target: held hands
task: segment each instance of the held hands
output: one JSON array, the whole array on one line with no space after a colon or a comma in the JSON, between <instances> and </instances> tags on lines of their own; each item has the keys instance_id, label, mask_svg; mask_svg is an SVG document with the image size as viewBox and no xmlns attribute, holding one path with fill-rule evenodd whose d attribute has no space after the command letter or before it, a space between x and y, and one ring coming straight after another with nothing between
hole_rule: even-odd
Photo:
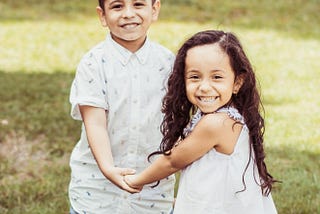
<instances>
[{"instance_id":1,"label":"held hands","mask_svg":"<svg viewBox=\"0 0 320 214\"><path fill-rule=\"evenodd\" d=\"M136 193L140 192L142 188L138 188L132 187L127 184L125 180L125 176L127 176L135 174L135 170L127 168L125 168L113 167L109 169L106 177L114 184L120 188L130 193Z\"/></svg>"},{"instance_id":2,"label":"held hands","mask_svg":"<svg viewBox=\"0 0 320 214\"><path fill-rule=\"evenodd\" d=\"M144 185L137 185L136 179L137 177L137 175L129 174L125 176L124 175L124 180L128 186L129 186L134 189L137 189L142 190L143 186Z\"/></svg>"}]
</instances>

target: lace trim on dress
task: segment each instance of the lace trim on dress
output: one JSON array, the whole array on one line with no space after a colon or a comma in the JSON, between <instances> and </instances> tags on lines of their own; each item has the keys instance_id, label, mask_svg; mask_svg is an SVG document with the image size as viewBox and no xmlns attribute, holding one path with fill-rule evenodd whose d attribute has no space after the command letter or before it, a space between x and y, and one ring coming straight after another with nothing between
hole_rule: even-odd
<instances>
[{"instance_id":1,"label":"lace trim on dress","mask_svg":"<svg viewBox=\"0 0 320 214\"><path fill-rule=\"evenodd\" d=\"M204 114L200 111L200 110L199 108L193 116L192 116L191 120L187 126L188 127L184 128L183 133L185 137L190 134L192 130L193 130L195 126L200 120Z\"/></svg>"},{"instance_id":2,"label":"lace trim on dress","mask_svg":"<svg viewBox=\"0 0 320 214\"><path fill-rule=\"evenodd\" d=\"M228 106L230 107L224 107L216 111L217 112L223 112L227 113L229 117L243 124L245 123L243 116L240 114L236 108L232 107Z\"/></svg>"},{"instance_id":3,"label":"lace trim on dress","mask_svg":"<svg viewBox=\"0 0 320 214\"><path fill-rule=\"evenodd\" d=\"M243 117L238 111L236 108L229 106L230 107L225 107L221 108L214 112L214 113L218 112L219 113L223 112L228 114L229 117L243 124L245 124L244 118ZM199 108L193 116L192 116L191 120L187 126L188 127L184 128L183 133L185 137L191 133L191 132L202 117L205 114L200 111L200 109Z\"/></svg>"}]
</instances>

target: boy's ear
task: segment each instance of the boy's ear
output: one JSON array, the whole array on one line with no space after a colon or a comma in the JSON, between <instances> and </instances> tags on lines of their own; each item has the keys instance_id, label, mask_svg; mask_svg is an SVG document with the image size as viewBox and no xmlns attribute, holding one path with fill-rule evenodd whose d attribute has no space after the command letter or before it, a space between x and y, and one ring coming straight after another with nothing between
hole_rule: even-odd
<instances>
[{"instance_id":1,"label":"boy's ear","mask_svg":"<svg viewBox=\"0 0 320 214\"><path fill-rule=\"evenodd\" d=\"M241 88L244 82L244 75L242 74L238 76L234 83L233 90L233 94L237 94Z\"/></svg>"},{"instance_id":2,"label":"boy's ear","mask_svg":"<svg viewBox=\"0 0 320 214\"><path fill-rule=\"evenodd\" d=\"M103 9L99 6L97 6L96 9L96 11L98 15L100 22L103 27L108 27L107 24L105 17L105 13Z\"/></svg>"},{"instance_id":3,"label":"boy's ear","mask_svg":"<svg viewBox=\"0 0 320 214\"><path fill-rule=\"evenodd\" d=\"M159 14L161 6L161 4L160 0L155 0L155 1L152 6L152 21L157 21Z\"/></svg>"}]
</instances>

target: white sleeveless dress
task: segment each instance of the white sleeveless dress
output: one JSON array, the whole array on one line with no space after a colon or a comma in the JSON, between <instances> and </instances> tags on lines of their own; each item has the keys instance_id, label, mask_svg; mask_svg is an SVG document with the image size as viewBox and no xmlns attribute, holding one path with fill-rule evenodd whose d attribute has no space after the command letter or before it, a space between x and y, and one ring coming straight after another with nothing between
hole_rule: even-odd
<instances>
[{"instance_id":1,"label":"white sleeveless dress","mask_svg":"<svg viewBox=\"0 0 320 214\"><path fill-rule=\"evenodd\" d=\"M277 212L271 194L267 197L262 195L261 188L255 181L259 182L259 177L258 172L252 157L248 168L244 177L245 187L243 183L243 174L249 158L249 136L248 129L244 122L243 118L234 107L221 108L218 112L226 112L232 118L244 124L240 135L235 146L234 151L231 155L222 154L213 149L198 160L194 162L181 171L178 193L173 214L276 214ZM189 134L203 115L199 110L193 117L193 119L185 130L185 135Z\"/></svg>"}]
</instances>

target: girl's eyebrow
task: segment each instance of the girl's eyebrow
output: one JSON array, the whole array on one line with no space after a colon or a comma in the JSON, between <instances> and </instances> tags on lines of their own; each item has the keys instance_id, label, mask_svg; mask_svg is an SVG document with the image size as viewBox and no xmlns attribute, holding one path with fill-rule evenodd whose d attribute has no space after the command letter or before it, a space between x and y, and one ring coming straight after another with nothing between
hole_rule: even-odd
<instances>
[{"instance_id":1,"label":"girl's eyebrow","mask_svg":"<svg viewBox=\"0 0 320 214\"><path fill-rule=\"evenodd\" d=\"M227 72L225 70L219 69L213 69L209 71L212 73L213 72ZM200 71L197 69L193 69L193 68L189 70L184 71L186 72L184 73L198 72Z\"/></svg>"},{"instance_id":2,"label":"girl's eyebrow","mask_svg":"<svg viewBox=\"0 0 320 214\"><path fill-rule=\"evenodd\" d=\"M199 70L195 69L191 68L193 69L186 70L185 73L187 74L188 73L192 73L199 72Z\"/></svg>"}]
</instances>

